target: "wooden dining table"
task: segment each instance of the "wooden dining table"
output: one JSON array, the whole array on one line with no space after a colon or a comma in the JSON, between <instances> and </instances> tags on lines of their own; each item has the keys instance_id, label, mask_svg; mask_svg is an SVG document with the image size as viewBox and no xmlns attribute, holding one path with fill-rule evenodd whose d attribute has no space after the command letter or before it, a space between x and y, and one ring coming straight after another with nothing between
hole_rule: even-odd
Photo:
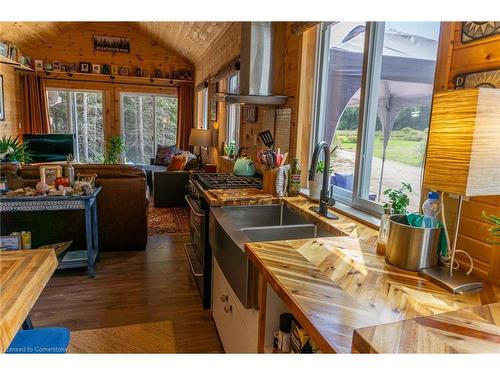
<instances>
[{"instance_id":1,"label":"wooden dining table","mask_svg":"<svg viewBox=\"0 0 500 375\"><path fill-rule=\"evenodd\" d=\"M53 249L39 249L34 250L0 251L0 353L5 352L9 346L12 340L24 322L28 317L30 311L57 267L58 263L55 253Z\"/></svg>"}]
</instances>

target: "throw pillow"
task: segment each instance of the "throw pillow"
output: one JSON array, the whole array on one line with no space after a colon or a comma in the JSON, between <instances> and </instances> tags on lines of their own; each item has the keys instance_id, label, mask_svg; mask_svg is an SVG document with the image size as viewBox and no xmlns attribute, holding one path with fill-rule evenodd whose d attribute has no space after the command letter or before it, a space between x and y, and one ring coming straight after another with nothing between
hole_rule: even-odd
<instances>
[{"instance_id":1,"label":"throw pillow","mask_svg":"<svg viewBox=\"0 0 500 375\"><path fill-rule=\"evenodd\" d=\"M189 156L187 152L182 153L182 154L173 156L172 161L168 167L167 171L183 171L188 161L188 156Z\"/></svg>"},{"instance_id":2,"label":"throw pillow","mask_svg":"<svg viewBox=\"0 0 500 375\"><path fill-rule=\"evenodd\" d=\"M168 166L171 162L174 155L176 151L176 146L174 145L170 146L158 145L157 147L157 151L155 159L155 165Z\"/></svg>"}]
</instances>

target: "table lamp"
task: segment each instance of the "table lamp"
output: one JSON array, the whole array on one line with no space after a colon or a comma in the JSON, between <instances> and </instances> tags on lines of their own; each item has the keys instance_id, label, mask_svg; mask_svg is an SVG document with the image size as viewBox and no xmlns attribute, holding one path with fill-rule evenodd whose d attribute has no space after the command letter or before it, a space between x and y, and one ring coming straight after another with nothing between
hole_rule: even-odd
<instances>
[{"instance_id":1,"label":"table lamp","mask_svg":"<svg viewBox=\"0 0 500 375\"><path fill-rule=\"evenodd\" d=\"M464 197L496 195L500 194L500 160L499 156L500 138L500 89L481 87L479 88L441 92L434 95L424 176L424 186L432 190L457 194L459 198L454 237L450 252L450 265L421 270L422 275L454 293L462 293L482 287L482 282L478 279L462 270L453 268L456 252L462 205Z\"/></svg>"},{"instance_id":2,"label":"table lamp","mask_svg":"<svg viewBox=\"0 0 500 375\"><path fill-rule=\"evenodd\" d=\"M211 130L207 129L202 129L192 128L190 134L188 144L192 146L199 146L200 148L197 157L198 169L203 169L201 151L201 147L207 148L212 146L212 137Z\"/></svg>"}]
</instances>

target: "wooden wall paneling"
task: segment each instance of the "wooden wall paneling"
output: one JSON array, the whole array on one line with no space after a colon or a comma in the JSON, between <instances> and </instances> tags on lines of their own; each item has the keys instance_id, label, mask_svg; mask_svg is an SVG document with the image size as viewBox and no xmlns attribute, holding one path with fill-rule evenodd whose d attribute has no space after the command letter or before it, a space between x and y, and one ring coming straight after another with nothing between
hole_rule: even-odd
<instances>
[{"instance_id":1,"label":"wooden wall paneling","mask_svg":"<svg viewBox=\"0 0 500 375\"><path fill-rule=\"evenodd\" d=\"M58 60L62 63L71 63L88 62L98 64L114 64L132 68L139 67L152 73L156 68L166 72L178 70L193 70L193 65L173 52L162 47L127 22L2 22L0 26L0 40L15 44L24 54L36 59L42 59L46 61ZM93 35L123 36L130 39L130 53L120 53L93 51Z\"/></svg>"},{"instance_id":2,"label":"wooden wall paneling","mask_svg":"<svg viewBox=\"0 0 500 375\"><path fill-rule=\"evenodd\" d=\"M0 63L0 74L3 78L3 88L5 120L0 121L0 137L6 136L7 137L11 136L15 137L21 134L20 126L22 121L21 100L21 89L20 80L18 72L14 67Z\"/></svg>"},{"instance_id":3,"label":"wooden wall paneling","mask_svg":"<svg viewBox=\"0 0 500 375\"><path fill-rule=\"evenodd\" d=\"M298 156L303 171L307 171L309 167L310 141L312 134L314 107L313 109L315 81L316 50L318 26L309 28L303 32L302 51L301 55L299 84L297 112L297 123L296 132L294 136L296 140L297 158ZM308 178L307 173L302 173L301 178L301 185L306 188Z\"/></svg>"}]
</instances>

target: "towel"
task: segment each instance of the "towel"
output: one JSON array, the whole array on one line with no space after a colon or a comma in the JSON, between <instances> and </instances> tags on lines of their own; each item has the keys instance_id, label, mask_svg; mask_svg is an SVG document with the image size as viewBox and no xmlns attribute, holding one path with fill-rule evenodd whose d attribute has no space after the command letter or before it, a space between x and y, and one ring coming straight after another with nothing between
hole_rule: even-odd
<instances>
[{"instance_id":1,"label":"towel","mask_svg":"<svg viewBox=\"0 0 500 375\"><path fill-rule=\"evenodd\" d=\"M406 215L409 226L420 227L425 227L424 220L424 215L414 212L416 213L407 213ZM443 229L440 235L438 250L441 256L446 257L447 253L447 245L446 236ZM438 221L436 228L443 228L442 223Z\"/></svg>"}]
</instances>

